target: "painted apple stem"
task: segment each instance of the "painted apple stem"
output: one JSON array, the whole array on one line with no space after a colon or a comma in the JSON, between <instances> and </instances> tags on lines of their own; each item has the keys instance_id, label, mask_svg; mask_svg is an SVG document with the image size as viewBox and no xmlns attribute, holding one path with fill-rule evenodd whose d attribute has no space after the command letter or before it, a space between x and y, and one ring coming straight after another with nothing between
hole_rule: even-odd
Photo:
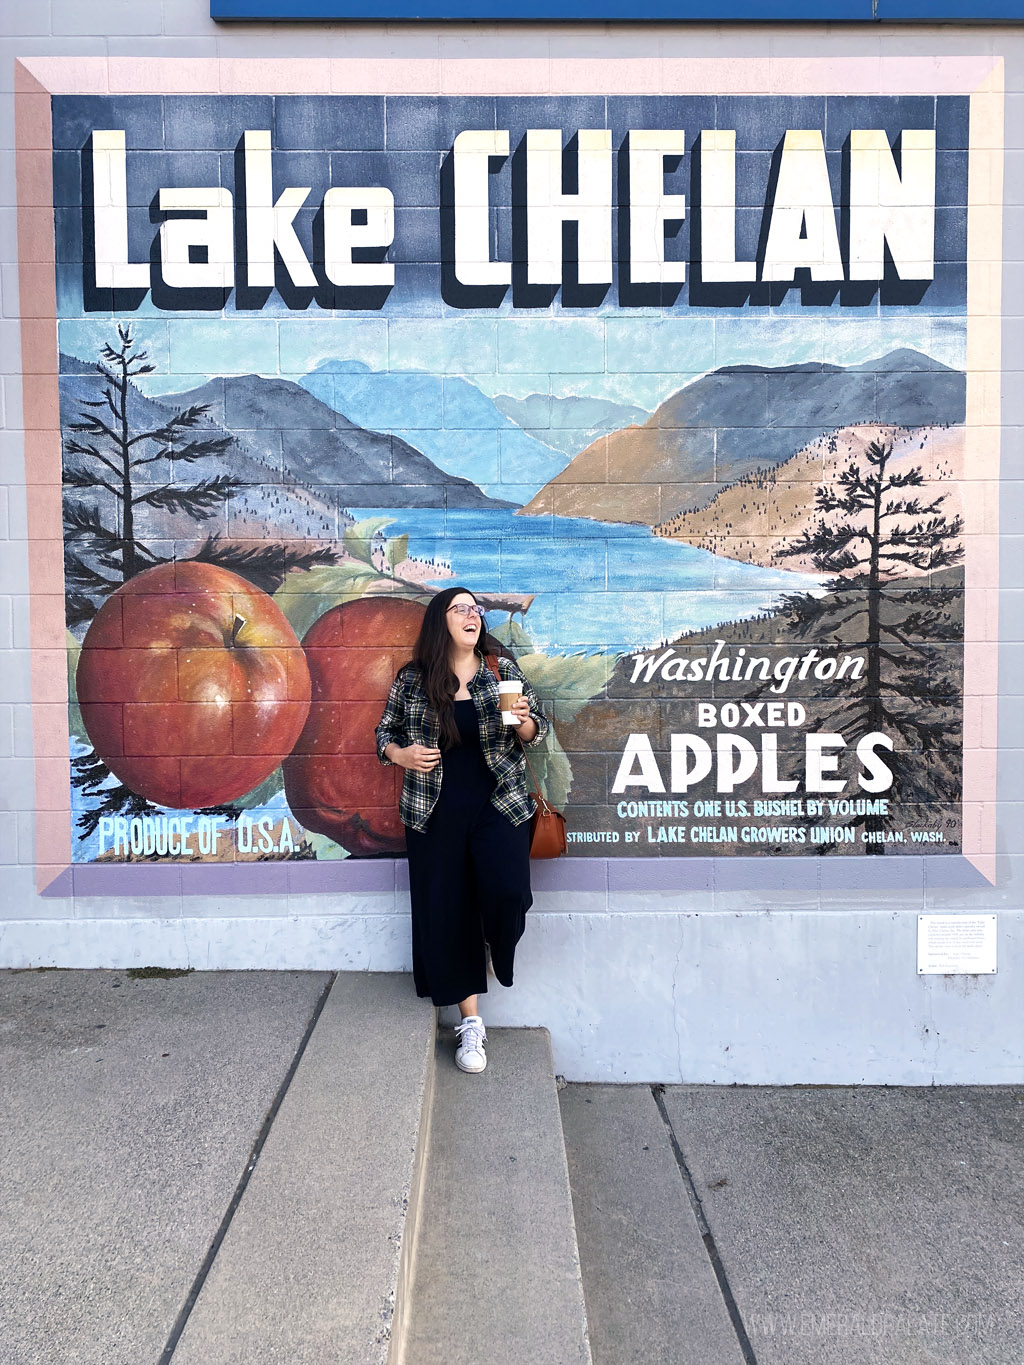
<instances>
[{"instance_id":1,"label":"painted apple stem","mask_svg":"<svg viewBox=\"0 0 1024 1365\"><path fill-rule=\"evenodd\" d=\"M234 645L237 643L237 638L239 633L246 623L246 619L237 614L234 619L231 638L231 644Z\"/></svg>"}]
</instances>

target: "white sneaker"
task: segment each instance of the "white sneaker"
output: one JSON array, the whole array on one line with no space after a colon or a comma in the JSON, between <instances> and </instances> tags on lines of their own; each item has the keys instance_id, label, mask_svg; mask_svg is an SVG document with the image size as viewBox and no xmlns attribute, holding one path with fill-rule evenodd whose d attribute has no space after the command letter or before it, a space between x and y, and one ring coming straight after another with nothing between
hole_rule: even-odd
<instances>
[{"instance_id":1,"label":"white sneaker","mask_svg":"<svg viewBox=\"0 0 1024 1365\"><path fill-rule=\"evenodd\" d=\"M456 1065L463 1071L473 1073L482 1072L486 1066L486 1056L484 1048L486 1033L482 1018L476 1015L466 1017L454 1028L459 1041L455 1056Z\"/></svg>"}]
</instances>

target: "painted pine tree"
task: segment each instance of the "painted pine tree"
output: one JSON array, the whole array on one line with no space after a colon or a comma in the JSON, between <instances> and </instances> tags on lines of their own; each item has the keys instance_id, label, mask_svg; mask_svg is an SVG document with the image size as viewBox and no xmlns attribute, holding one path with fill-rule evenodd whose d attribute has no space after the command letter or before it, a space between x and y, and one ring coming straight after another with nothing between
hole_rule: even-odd
<instances>
[{"instance_id":1,"label":"painted pine tree","mask_svg":"<svg viewBox=\"0 0 1024 1365\"><path fill-rule=\"evenodd\" d=\"M195 480L190 471L195 464L228 456L236 439L209 423L209 403L170 410L165 419L153 424L151 406L143 410L134 380L155 370L146 351L137 347L130 325L117 325L118 347L104 344L96 368L103 380L102 398L79 400L79 418L66 423L64 443L64 528L68 626L90 622L101 600L138 573L165 561L139 534L139 515L145 508L181 514L198 523L209 519L234 495L251 485L223 470ZM328 545L311 547L292 540L267 540L258 546L236 544L219 534L208 537L189 557L236 571L269 593L277 590L290 568L307 569L336 562L338 556ZM162 463L166 478L154 482L145 476Z\"/></svg>"},{"instance_id":2,"label":"painted pine tree","mask_svg":"<svg viewBox=\"0 0 1024 1365\"><path fill-rule=\"evenodd\" d=\"M866 734L880 731L894 740L894 752L886 758L894 773L889 816L855 815L850 822L878 835L890 824L927 819L926 808L959 802L961 775L959 717L962 659L962 587L950 572L962 559L962 517L947 517L941 510L947 495L921 496L925 480L922 468L893 469L893 441L875 441L841 473L835 486L821 485L815 494L819 521L782 551L783 556L808 556L820 573L831 574L824 597L802 594L789 598L785 615L794 635L837 650L864 646L867 663L862 678L824 686L814 712L815 729L843 735L850 747ZM883 853L885 843L866 843L866 853Z\"/></svg>"},{"instance_id":3,"label":"painted pine tree","mask_svg":"<svg viewBox=\"0 0 1024 1365\"><path fill-rule=\"evenodd\" d=\"M146 351L137 348L130 325L117 324L118 347L105 343L96 367L104 381L102 398L80 400L80 420L68 422L64 442L64 534L69 626L90 619L96 608L96 598L103 598L144 569L163 561L137 536L137 518L143 507L184 512L194 520L206 520L241 483L227 473L179 482L178 473L197 462L225 455L234 438L202 429L209 405L196 405L174 411L160 425L135 425L131 408L136 378L154 372ZM141 476L148 467L162 463L168 476L163 482L150 483Z\"/></svg>"}]
</instances>

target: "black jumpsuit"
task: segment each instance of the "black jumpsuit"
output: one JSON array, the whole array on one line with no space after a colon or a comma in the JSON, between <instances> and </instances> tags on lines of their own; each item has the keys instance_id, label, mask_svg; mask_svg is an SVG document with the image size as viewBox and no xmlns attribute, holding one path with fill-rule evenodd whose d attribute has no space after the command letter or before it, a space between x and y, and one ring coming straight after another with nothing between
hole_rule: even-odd
<instances>
[{"instance_id":1,"label":"black jumpsuit","mask_svg":"<svg viewBox=\"0 0 1024 1365\"><path fill-rule=\"evenodd\" d=\"M444 751L441 790L424 833L406 827L410 880L414 982L418 996L430 996L436 1006L448 1005L487 991L485 941L490 944L494 972L501 985L512 986L514 951L525 927L525 916L532 903L529 861L530 821L515 826L490 803L495 781L481 749L475 702L471 700L454 701L455 720L462 744Z\"/></svg>"}]
</instances>

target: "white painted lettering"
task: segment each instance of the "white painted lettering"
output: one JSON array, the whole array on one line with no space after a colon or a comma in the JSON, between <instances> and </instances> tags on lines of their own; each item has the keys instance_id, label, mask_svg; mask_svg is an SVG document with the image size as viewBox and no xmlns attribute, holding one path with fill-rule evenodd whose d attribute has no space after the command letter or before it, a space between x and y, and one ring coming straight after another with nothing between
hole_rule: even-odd
<instances>
[{"instance_id":1,"label":"white painted lettering","mask_svg":"<svg viewBox=\"0 0 1024 1365\"><path fill-rule=\"evenodd\" d=\"M220 187L198 187L194 188L162 188L157 196L159 212L188 216L167 217L160 226L161 277L167 286L179 289L230 289L234 282L233 213L231 192Z\"/></svg>"},{"instance_id":2,"label":"white painted lettering","mask_svg":"<svg viewBox=\"0 0 1024 1365\"><path fill-rule=\"evenodd\" d=\"M275 281L275 250L296 287L314 288L318 282L295 232L294 221L310 192L310 187L298 188L286 187L276 201L273 197L271 135L268 130L245 130L243 143L245 171L247 272L249 286L273 288Z\"/></svg>"},{"instance_id":3,"label":"white painted lettering","mask_svg":"<svg viewBox=\"0 0 1024 1365\"><path fill-rule=\"evenodd\" d=\"M394 241L394 196L386 187L347 188L337 186L327 191L323 205L325 260L325 273L331 282L340 286L392 286L394 282L394 265L388 261L358 262L353 259L353 252L360 248L387 248Z\"/></svg>"},{"instance_id":4,"label":"white painted lettering","mask_svg":"<svg viewBox=\"0 0 1024 1365\"><path fill-rule=\"evenodd\" d=\"M730 283L755 281L757 268L755 261L736 261L736 220L735 151L736 135L734 130L702 130L700 138L700 198L701 275L703 283Z\"/></svg>"},{"instance_id":5,"label":"white painted lettering","mask_svg":"<svg viewBox=\"0 0 1024 1365\"><path fill-rule=\"evenodd\" d=\"M127 178L126 169L126 136L124 130L94 130L92 134L92 167L95 259L94 276L96 289L148 289L150 285L150 267L148 262L129 262L128 256Z\"/></svg>"},{"instance_id":6,"label":"white painted lettering","mask_svg":"<svg viewBox=\"0 0 1024 1365\"><path fill-rule=\"evenodd\" d=\"M685 152L684 130L630 130L628 137L629 161L629 222L630 278L633 283L683 282L685 278L685 262L665 262L665 230L667 222L681 222L685 217L686 203L685 196L665 193L665 161L667 157L681 157Z\"/></svg>"},{"instance_id":7,"label":"white painted lettering","mask_svg":"<svg viewBox=\"0 0 1024 1365\"><path fill-rule=\"evenodd\" d=\"M766 281L793 282L797 268L809 269L813 281L838 281L844 278L835 213L821 131L813 130L788 130L784 140L768 231L762 277Z\"/></svg>"},{"instance_id":8,"label":"white painted lettering","mask_svg":"<svg viewBox=\"0 0 1024 1365\"><path fill-rule=\"evenodd\" d=\"M849 276L853 280L879 280L884 272L884 249L887 245L897 272L902 279L927 280L934 278L935 186L936 147L934 130L905 130L901 134L901 175L897 168L886 134L880 130L852 130L850 136Z\"/></svg>"},{"instance_id":9,"label":"white painted lettering","mask_svg":"<svg viewBox=\"0 0 1024 1365\"><path fill-rule=\"evenodd\" d=\"M491 260L489 209L489 189L490 159L509 156L509 130L468 130L459 133L453 145L454 227L454 275L462 285L482 287L507 286L511 283L512 272L510 263Z\"/></svg>"},{"instance_id":10,"label":"white painted lettering","mask_svg":"<svg viewBox=\"0 0 1024 1365\"><path fill-rule=\"evenodd\" d=\"M665 786L657 764L649 736L645 734L630 734L628 738L610 791L619 795L631 786L646 787L647 791L665 793ZM634 763L639 764L639 772L633 773Z\"/></svg>"},{"instance_id":11,"label":"white painted lettering","mask_svg":"<svg viewBox=\"0 0 1024 1365\"><path fill-rule=\"evenodd\" d=\"M612 154L610 129L580 130L577 135L578 191L567 194L562 189L562 134L560 130L531 130L526 133L527 219L528 256L527 277L529 284L560 284L562 280L562 223L574 221L578 224L578 281L582 284L603 284L612 282Z\"/></svg>"}]
</instances>

